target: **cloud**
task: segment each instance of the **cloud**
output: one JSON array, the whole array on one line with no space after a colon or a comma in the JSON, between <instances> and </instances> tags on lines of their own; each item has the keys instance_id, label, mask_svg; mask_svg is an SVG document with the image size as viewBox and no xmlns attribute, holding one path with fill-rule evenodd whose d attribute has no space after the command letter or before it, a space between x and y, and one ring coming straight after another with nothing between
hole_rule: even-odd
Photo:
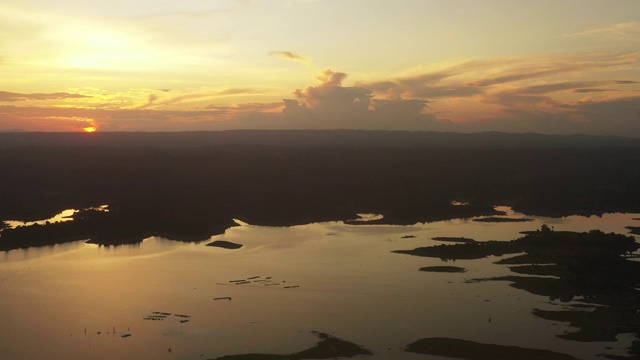
<instances>
[{"instance_id":1,"label":"cloud","mask_svg":"<svg viewBox=\"0 0 640 360\"><path fill-rule=\"evenodd\" d=\"M269 103L248 103L240 104L232 106L228 106L212 104L205 107L205 110L212 110L217 112L220 114L236 115L248 113L277 113L282 111L283 107L283 102L271 102Z\"/></svg>"},{"instance_id":2,"label":"cloud","mask_svg":"<svg viewBox=\"0 0 640 360\"><path fill-rule=\"evenodd\" d=\"M577 76L594 71L618 71L628 69L636 69L640 63L640 52L604 52L600 53L591 53L522 58L505 59L495 62L495 66L488 69L492 74L468 82L467 84L482 87L542 79L573 75Z\"/></svg>"},{"instance_id":3,"label":"cloud","mask_svg":"<svg viewBox=\"0 0 640 360\"><path fill-rule=\"evenodd\" d=\"M419 130L432 130L441 129L444 123L439 121L432 115L421 113L427 106L429 101L425 99L403 99L398 97L391 99L373 99L373 91L361 85L357 86L344 86L343 82L349 77L346 73L326 69L317 77L318 85L310 86L303 90L299 89L294 92L296 99L284 99L282 126L292 128L339 129L346 128L388 130L410 129Z\"/></svg>"},{"instance_id":4,"label":"cloud","mask_svg":"<svg viewBox=\"0 0 640 360\"><path fill-rule=\"evenodd\" d=\"M521 91L522 90L515 90L513 91L504 91L485 97L484 101L488 103L498 104L507 109L531 109L543 107L546 108L559 106L560 104L548 96L535 95L531 95Z\"/></svg>"},{"instance_id":5,"label":"cloud","mask_svg":"<svg viewBox=\"0 0 640 360\"><path fill-rule=\"evenodd\" d=\"M472 132L483 131L530 132L552 134L578 134L607 135L640 137L640 97L625 97L603 100L595 100L566 104L557 109L550 109L535 108L529 109L511 108L507 111L506 116L498 117L481 122L477 122L457 124L456 130Z\"/></svg>"},{"instance_id":6,"label":"cloud","mask_svg":"<svg viewBox=\"0 0 640 360\"><path fill-rule=\"evenodd\" d=\"M580 89L574 89L573 92L578 93L593 93L611 91L618 91L613 89L608 89L590 88L582 88Z\"/></svg>"},{"instance_id":7,"label":"cloud","mask_svg":"<svg viewBox=\"0 0 640 360\"><path fill-rule=\"evenodd\" d=\"M230 97L237 101L245 95L271 93L270 89L249 86L207 90L196 93L170 93L157 90L149 95L148 90L135 92L130 101L118 108L117 104L94 109L76 109L0 106L0 129L23 128L30 130L38 124L49 122L58 124L67 117L72 125L75 119L93 119L100 129L140 131L256 129L344 129L474 131L500 131L569 134L573 133L610 134L640 137L640 106L638 69L640 65L640 52L608 52L462 62L451 66L417 71L396 76L351 82L348 73L326 69L316 77L316 83L292 91L292 95L280 101L256 102L229 104ZM17 100L28 96L37 97L41 94L0 93L0 98ZM179 103L182 109L192 106L193 110L161 110L163 106ZM132 103L145 104L134 109Z\"/></svg>"},{"instance_id":8,"label":"cloud","mask_svg":"<svg viewBox=\"0 0 640 360\"><path fill-rule=\"evenodd\" d=\"M520 93L527 94L544 94L562 91L572 90L594 86L614 85L618 83L614 81L592 81L590 82L561 82L538 85L525 87L518 90Z\"/></svg>"},{"instance_id":9,"label":"cloud","mask_svg":"<svg viewBox=\"0 0 640 360\"><path fill-rule=\"evenodd\" d=\"M367 82L361 82L357 85L370 89L375 93L389 97L400 98L404 96L407 97L431 98L453 96L470 96L479 92L475 86L471 86L450 80L448 85L436 85L464 73L464 72L484 65L480 62L476 61L471 61L437 70L417 73L417 74L379 81Z\"/></svg>"},{"instance_id":10,"label":"cloud","mask_svg":"<svg viewBox=\"0 0 640 360\"><path fill-rule=\"evenodd\" d=\"M155 94L150 94L148 100L148 102L140 108L145 108L152 107L158 99L158 96Z\"/></svg>"},{"instance_id":11,"label":"cloud","mask_svg":"<svg viewBox=\"0 0 640 360\"><path fill-rule=\"evenodd\" d=\"M84 95L80 94L72 94L64 92L48 93L27 93L29 94L10 92L0 91L0 102L11 102L31 100L36 100L40 101L49 100L72 99L85 98L90 98L91 96Z\"/></svg>"},{"instance_id":12,"label":"cloud","mask_svg":"<svg viewBox=\"0 0 640 360\"><path fill-rule=\"evenodd\" d=\"M137 109L145 109L154 108L193 101L201 101L219 97L261 94L267 90L256 88L229 88L221 91L206 93L198 93L188 94L170 97L166 97L156 94L150 94L147 101L144 105L138 106ZM167 91L159 90L166 93Z\"/></svg>"},{"instance_id":13,"label":"cloud","mask_svg":"<svg viewBox=\"0 0 640 360\"><path fill-rule=\"evenodd\" d=\"M343 87L342 82L347 78L347 74L326 69L316 78L320 83L316 86L310 86L303 90L299 89L295 91L295 95L299 100L304 102L307 106L318 111L345 112L355 112L368 110L369 104L371 97L371 90L357 86L351 87Z\"/></svg>"},{"instance_id":14,"label":"cloud","mask_svg":"<svg viewBox=\"0 0 640 360\"><path fill-rule=\"evenodd\" d=\"M247 95L260 94L265 92L265 90L264 89L252 88L230 88L221 91L215 94L216 95L226 96L227 95Z\"/></svg>"},{"instance_id":15,"label":"cloud","mask_svg":"<svg viewBox=\"0 0 640 360\"><path fill-rule=\"evenodd\" d=\"M144 109L99 109L77 108L34 107L0 106L0 128L23 128L29 131L78 131L87 126L97 126L100 131L177 131L200 130L214 130L216 121L225 120L220 117L225 115L224 111L214 110L175 111Z\"/></svg>"},{"instance_id":16,"label":"cloud","mask_svg":"<svg viewBox=\"0 0 640 360\"><path fill-rule=\"evenodd\" d=\"M619 23L604 27L592 29L581 32L564 35L567 37L600 37L609 38L618 41L625 41L640 42L640 21L633 22L629 22Z\"/></svg>"},{"instance_id":17,"label":"cloud","mask_svg":"<svg viewBox=\"0 0 640 360\"><path fill-rule=\"evenodd\" d=\"M571 82L560 82L529 86L501 91L486 95L483 101L498 104L504 107L512 109L529 109L533 107L542 107L546 108L557 107L563 107L567 108L569 104L564 104L553 99L550 95L557 92L582 93L584 94L611 91L621 91L617 89L612 89L592 88L595 86L612 86L636 84L636 81L618 80L613 81L593 81Z\"/></svg>"},{"instance_id":18,"label":"cloud","mask_svg":"<svg viewBox=\"0 0 640 360\"><path fill-rule=\"evenodd\" d=\"M525 84L563 77L579 77L583 74L595 71L622 71L630 69L637 69L640 63L640 52L617 53L594 53L548 56L523 58L509 58L478 61L468 61L440 69L389 79L357 83L358 85L372 90L375 94L387 97L433 98L455 98L472 97L492 92L494 88L509 85L521 88ZM570 81L559 82L555 81L560 85L542 85L537 91L545 92L544 86L569 87L575 86ZM627 83L626 81L606 81L606 85L618 85ZM531 87L530 92L537 90ZM629 79L628 83L635 83Z\"/></svg>"},{"instance_id":19,"label":"cloud","mask_svg":"<svg viewBox=\"0 0 640 360\"><path fill-rule=\"evenodd\" d=\"M580 124L582 130L594 134L600 134L630 136L640 137L640 96L633 96L629 97L622 97L598 101L594 100L580 102L572 105L572 109L576 111L582 121Z\"/></svg>"},{"instance_id":20,"label":"cloud","mask_svg":"<svg viewBox=\"0 0 640 360\"><path fill-rule=\"evenodd\" d=\"M524 80L546 77L574 70L567 64L561 65L544 66L548 68L542 68L532 67L506 71L496 76L478 80L469 84L474 86L481 87L502 84Z\"/></svg>"},{"instance_id":21,"label":"cloud","mask_svg":"<svg viewBox=\"0 0 640 360\"><path fill-rule=\"evenodd\" d=\"M424 109L428 107L428 101L420 99L396 100L376 99L372 99L373 109L376 113L378 115L389 117L404 118L419 116Z\"/></svg>"},{"instance_id":22,"label":"cloud","mask_svg":"<svg viewBox=\"0 0 640 360\"><path fill-rule=\"evenodd\" d=\"M201 94L195 93L193 94L189 94L177 96L166 98L162 98L156 94L151 94L149 95L147 103L141 106L139 106L135 109L143 109L154 108L187 102L195 100L199 100L206 99L213 96L210 94Z\"/></svg>"},{"instance_id":23,"label":"cloud","mask_svg":"<svg viewBox=\"0 0 640 360\"><path fill-rule=\"evenodd\" d=\"M270 50L269 55L280 59L298 62L300 62L310 67L311 63L311 62L308 58L293 52L285 51L271 51Z\"/></svg>"}]
</instances>

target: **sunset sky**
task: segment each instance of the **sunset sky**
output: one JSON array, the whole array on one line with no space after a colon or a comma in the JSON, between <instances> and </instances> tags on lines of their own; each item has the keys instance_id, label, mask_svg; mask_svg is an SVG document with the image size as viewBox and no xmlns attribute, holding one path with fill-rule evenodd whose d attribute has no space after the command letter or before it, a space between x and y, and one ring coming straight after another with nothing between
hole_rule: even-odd
<instances>
[{"instance_id":1,"label":"sunset sky","mask_svg":"<svg viewBox=\"0 0 640 360\"><path fill-rule=\"evenodd\" d=\"M640 0L199 0L1 0L0 5L0 131L82 131L93 127L99 131L178 131L244 129L364 129L537 132L555 134L583 133L640 137Z\"/></svg>"}]
</instances>

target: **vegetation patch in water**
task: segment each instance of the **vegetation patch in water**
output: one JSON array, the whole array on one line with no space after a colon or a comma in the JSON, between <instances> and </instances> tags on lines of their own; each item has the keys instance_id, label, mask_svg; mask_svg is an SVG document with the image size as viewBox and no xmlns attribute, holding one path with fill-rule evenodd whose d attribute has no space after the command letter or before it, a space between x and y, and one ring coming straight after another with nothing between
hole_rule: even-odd
<instances>
[{"instance_id":1,"label":"vegetation patch in water","mask_svg":"<svg viewBox=\"0 0 640 360\"><path fill-rule=\"evenodd\" d=\"M454 273L458 273L467 271L465 269L461 267L451 266L431 266L429 267L424 267L420 268L420 271L429 272Z\"/></svg>"},{"instance_id":2,"label":"vegetation patch in water","mask_svg":"<svg viewBox=\"0 0 640 360\"><path fill-rule=\"evenodd\" d=\"M523 348L515 346L507 346L492 344L487 344L464 340L451 338L443 338L436 337L421 339L407 346L406 351L414 353L472 360L493 360L508 359L531 360L535 359L558 360L574 360L577 359L569 355L546 350Z\"/></svg>"},{"instance_id":3,"label":"vegetation patch in water","mask_svg":"<svg viewBox=\"0 0 640 360\"><path fill-rule=\"evenodd\" d=\"M249 354L229 355L217 358L217 360L290 360L315 359L322 359L348 357L349 358L360 355L373 355L370 351L353 343L337 338L331 336L325 333L312 332L321 339L314 347L296 353L283 355L277 354L263 354L253 353Z\"/></svg>"},{"instance_id":4,"label":"vegetation patch in water","mask_svg":"<svg viewBox=\"0 0 640 360\"><path fill-rule=\"evenodd\" d=\"M472 239L463 237L433 237L432 240L444 242L464 243L475 243L476 241Z\"/></svg>"}]
</instances>

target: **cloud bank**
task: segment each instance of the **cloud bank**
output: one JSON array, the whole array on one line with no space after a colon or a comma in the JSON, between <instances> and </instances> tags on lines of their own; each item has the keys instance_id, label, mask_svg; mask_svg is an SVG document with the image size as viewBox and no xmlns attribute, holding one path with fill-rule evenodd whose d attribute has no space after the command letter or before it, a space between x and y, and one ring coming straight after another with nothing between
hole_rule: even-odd
<instances>
[{"instance_id":1,"label":"cloud bank","mask_svg":"<svg viewBox=\"0 0 640 360\"><path fill-rule=\"evenodd\" d=\"M472 131L532 132L554 134L568 134L581 133L640 137L640 52L607 52L461 62L450 66L417 70L397 76L377 77L350 82L350 76L345 72L326 69L316 76L314 84L290 91L290 95L280 100L274 99L271 90L250 85L211 90L202 89L189 93L177 93L161 90L148 90L135 106L126 107L102 103L94 107L74 108L53 103L88 96L63 92L27 94L0 91L0 101L16 103L23 101L47 101L48 108L31 103L27 106L0 105L0 129L53 130L60 131L84 127L88 121L102 131L169 131L251 129L346 129ZM283 56L295 61L296 54L283 52Z\"/></svg>"}]
</instances>

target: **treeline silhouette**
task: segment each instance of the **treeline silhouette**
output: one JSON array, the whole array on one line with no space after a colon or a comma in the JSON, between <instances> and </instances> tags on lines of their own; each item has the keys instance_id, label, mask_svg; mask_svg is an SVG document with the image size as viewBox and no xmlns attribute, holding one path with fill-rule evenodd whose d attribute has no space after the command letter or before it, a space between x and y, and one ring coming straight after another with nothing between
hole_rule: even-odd
<instances>
[{"instance_id":1,"label":"treeline silhouette","mask_svg":"<svg viewBox=\"0 0 640 360\"><path fill-rule=\"evenodd\" d=\"M288 225L317 221L354 219L357 213L377 213L385 215L379 222L406 224L421 221L495 214L494 204L512 205L515 210L534 215L598 214L616 211L639 212L640 206L640 143L634 139L594 138L592 147L585 138L498 134L459 134L327 131L275 132L108 134L91 146L91 134L10 134L1 134L0 139L13 139L0 152L0 219L32 220L47 218L67 208L81 209L108 204L111 211L104 213L81 212L73 223L1 231L0 248L11 248L84 237L103 243L130 241L154 234L181 240L201 240L232 226L234 217L255 224ZM135 137L147 146L133 146ZM469 202L462 206L451 204L453 200ZM68 145L57 144L61 139L70 139ZM194 138L193 147L188 144L189 135ZM44 235L47 231L61 233Z\"/></svg>"}]
</instances>

